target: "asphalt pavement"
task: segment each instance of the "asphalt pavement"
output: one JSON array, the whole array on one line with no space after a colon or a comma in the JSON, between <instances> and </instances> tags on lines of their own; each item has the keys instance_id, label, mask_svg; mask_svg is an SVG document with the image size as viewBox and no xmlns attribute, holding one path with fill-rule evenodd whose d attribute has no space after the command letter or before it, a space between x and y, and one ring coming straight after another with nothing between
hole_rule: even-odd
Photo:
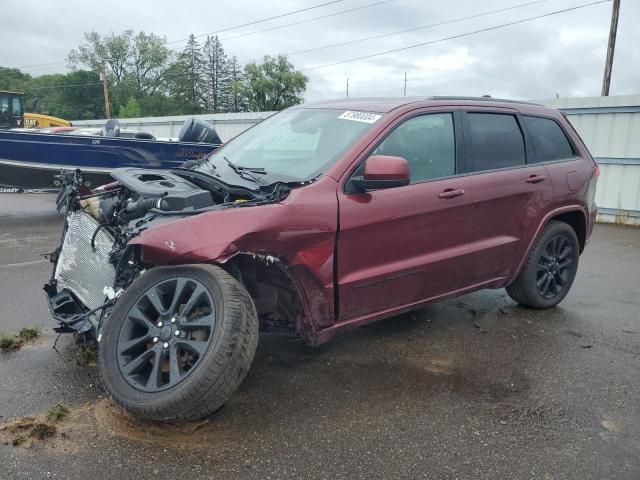
<instances>
[{"instance_id":1,"label":"asphalt pavement","mask_svg":"<svg viewBox=\"0 0 640 480\"><path fill-rule=\"evenodd\" d=\"M104 395L95 366L68 337L62 337L53 351L55 337L41 290L50 273L50 265L40 255L56 248L61 220L43 196L28 202L29 216L11 214L8 197L0 197L0 332L15 332L27 325L40 325L44 336L18 350L0 354L0 437L10 444L0 444L0 479L144 479L148 478L231 479L339 478L386 479L640 479L640 229L598 225L583 257L574 287L560 307L546 311L533 311L516 306L502 290L484 291L429 306L423 310L345 332L316 350L305 346L298 340L280 336L262 336L253 366L240 389L219 412L203 422L179 427L138 422L117 409ZM60 402L72 410L52 437L14 447L4 426L18 418L39 415Z\"/></svg>"}]
</instances>

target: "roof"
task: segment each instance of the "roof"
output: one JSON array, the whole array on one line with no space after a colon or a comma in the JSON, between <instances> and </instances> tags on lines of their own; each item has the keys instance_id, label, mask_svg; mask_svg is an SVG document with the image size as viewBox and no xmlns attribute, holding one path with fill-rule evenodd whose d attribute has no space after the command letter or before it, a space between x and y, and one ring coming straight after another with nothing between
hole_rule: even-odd
<instances>
[{"instance_id":1,"label":"roof","mask_svg":"<svg viewBox=\"0 0 640 480\"><path fill-rule=\"evenodd\" d=\"M421 97L413 96L411 97L374 97L337 99L306 103L299 106L305 108L316 108L339 109L377 112L380 113L387 113L395 109L408 105L416 103L420 103L426 106L432 104L443 104L443 102L451 102L457 104L489 103L495 106L502 104L508 104L508 106L521 105L529 105L542 106L528 102L487 97L444 96L429 96Z\"/></svg>"}]
</instances>

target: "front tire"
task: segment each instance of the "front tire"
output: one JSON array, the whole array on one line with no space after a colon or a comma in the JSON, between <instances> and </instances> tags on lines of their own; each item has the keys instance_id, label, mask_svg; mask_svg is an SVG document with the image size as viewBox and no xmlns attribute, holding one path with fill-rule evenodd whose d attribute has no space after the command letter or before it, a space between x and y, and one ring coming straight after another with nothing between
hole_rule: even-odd
<instances>
[{"instance_id":1,"label":"front tire","mask_svg":"<svg viewBox=\"0 0 640 480\"><path fill-rule=\"evenodd\" d=\"M572 227L561 221L551 221L545 227L542 233L536 242L521 272L513 283L506 287L507 294L517 302L525 306L538 309L552 308L562 301L569 291L575 278L577 272L579 257L579 243L575 232Z\"/></svg>"},{"instance_id":2,"label":"front tire","mask_svg":"<svg viewBox=\"0 0 640 480\"><path fill-rule=\"evenodd\" d=\"M172 267L157 267L148 271L132 284L118 301L103 329L100 344L99 366L106 389L118 404L138 417L165 422L192 421L207 416L220 408L241 383L249 368L256 350L258 337L258 322L255 306L245 288L223 269L210 265L187 265Z\"/></svg>"}]
</instances>

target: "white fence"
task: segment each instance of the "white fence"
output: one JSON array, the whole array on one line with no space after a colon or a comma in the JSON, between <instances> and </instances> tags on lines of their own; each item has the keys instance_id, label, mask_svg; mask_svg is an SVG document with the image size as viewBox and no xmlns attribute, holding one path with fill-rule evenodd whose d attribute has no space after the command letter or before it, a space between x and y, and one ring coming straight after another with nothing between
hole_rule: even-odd
<instances>
[{"instance_id":1,"label":"white fence","mask_svg":"<svg viewBox=\"0 0 640 480\"><path fill-rule=\"evenodd\" d=\"M599 222L614 222L640 225L640 95L544 100L540 102L564 111L583 139L599 165L601 173L596 194L596 201L599 207Z\"/></svg>"},{"instance_id":2,"label":"white fence","mask_svg":"<svg viewBox=\"0 0 640 480\"><path fill-rule=\"evenodd\" d=\"M599 179L596 200L599 206L599 221L633 224L640 224L640 95L541 100L536 101L559 109L565 112L586 143L599 165L601 174ZM249 112L245 113L212 114L195 116L213 124L222 140L226 142L252 125L273 114L273 112ZM126 119L120 120L122 127L147 131L158 137L177 137L182 123L190 116L170 116ZM105 120L91 120L87 121L74 121L73 125L94 127L103 125Z\"/></svg>"},{"instance_id":3,"label":"white fence","mask_svg":"<svg viewBox=\"0 0 640 480\"><path fill-rule=\"evenodd\" d=\"M192 117L198 118L208 122L214 126L222 141L226 142L251 126L260 121L274 114L276 112L245 112L241 113L232 113L178 116L135 118L119 119L120 126L124 128L148 132L159 138L177 138L181 127L185 120ZM78 120L72 122L74 126L89 127L101 127L106 120Z\"/></svg>"}]
</instances>

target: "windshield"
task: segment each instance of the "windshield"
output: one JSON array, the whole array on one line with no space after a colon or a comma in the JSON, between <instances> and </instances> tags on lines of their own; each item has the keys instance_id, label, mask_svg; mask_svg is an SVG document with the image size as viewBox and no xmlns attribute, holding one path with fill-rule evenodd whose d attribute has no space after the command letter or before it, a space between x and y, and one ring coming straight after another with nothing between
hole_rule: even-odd
<instances>
[{"instance_id":1,"label":"windshield","mask_svg":"<svg viewBox=\"0 0 640 480\"><path fill-rule=\"evenodd\" d=\"M334 161L383 115L365 112L352 112L341 110L309 109L296 108L284 111L267 119L239 136L228 144L214 152L209 158L210 162L203 163L195 169L209 173L213 165L228 161L239 167L264 169L268 176L293 181L302 181L314 178L325 171Z\"/></svg>"}]
</instances>

